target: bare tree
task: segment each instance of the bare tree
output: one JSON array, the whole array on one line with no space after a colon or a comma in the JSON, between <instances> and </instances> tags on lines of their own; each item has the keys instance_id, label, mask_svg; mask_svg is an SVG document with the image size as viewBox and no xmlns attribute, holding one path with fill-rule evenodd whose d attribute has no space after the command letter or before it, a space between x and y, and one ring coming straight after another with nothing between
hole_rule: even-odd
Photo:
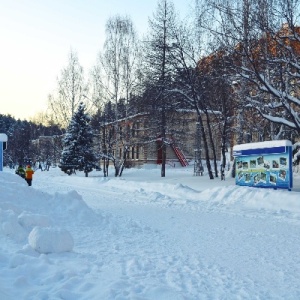
<instances>
[{"instance_id":1,"label":"bare tree","mask_svg":"<svg viewBox=\"0 0 300 300\"><path fill-rule=\"evenodd\" d=\"M200 33L193 24L186 22L179 24L179 22L170 27L170 34L172 38L171 46L167 47L173 72L176 74L175 78L170 85L165 88L165 93L169 94L175 94L177 101L182 108L182 106L194 109L198 115L197 124L198 132L201 136L201 148L203 146L204 150L209 177L212 179L214 178L209 157L209 144L207 132L204 128L209 128L210 120L209 108L205 100L207 97L204 83L206 79L201 72L198 64L200 57L200 53L203 52L202 44ZM198 162L201 158L201 149L196 150L200 155L197 159ZM201 169L195 172L201 174Z\"/></svg>"},{"instance_id":2,"label":"bare tree","mask_svg":"<svg viewBox=\"0 0 300 300\"><path fill-rule=\"evenodd\" d=\"M111 149L116 150L105 154L105 157L109 158L113 161L115 169L115 176L121 176L129 149L128 140L123 138L127 135L122 136L120 129L120 125L119 121L121 117L126 118L128 114L126 109L131 96L134 93L136 74L138 67L137 61L138 55L138 42L136 33L132 22L129 17L114 16L109 19L106 24L106 38L102 53L100 53L96 72L98 88L101 86L102 98L103 104L112 101L114 110L114 137L106 134L106 138L110 138ZM120 110L120 103L125 100L125 112ZM114 139L113 144L111 139ZM109 148L104 151L109 151Z\"/></svg>"},{"instance_id":3,"label":"bare tree","mask_svg":"<svg viewBox=\"0 0 300 300\"><path fill-rule=\"evenodd\" d=\"M299 62L300 48L300 27L296 25L297 18L296 13L299 15L300 3L288 0L281 3L280 7L275 7L268 8L272 18L262 16L257 22L262 34L253 41L249 51L245 51L244 56L247 62L240 72L242 78L247 79L249 85L253 87L252 92L247 98L248 105L256 109L263 118L271 122L270 139L288 138L292 138L293 132L300 133L300 117L299 113L300 105L299 82L300 66ZM283 23L278 27L277 21L272 22L273 19L280 19Z\"/></svg>"},{"instance_id":4,"label":"bare tree","mask_svg":"<svg viewBox=\"0 0 300 300\"><path fill-rule=\"evenodd\" d=\"M208 1L219 13L219 20L222 20L222 24L214 33L219 39L221 45L227 45L227 56L233 57L232 74L235 73L239 85L240 103L242 108L237 115L242 122L248 110L256 110L262 118L269 122L268 139L291 138L295 132L300 133L299 102L299 76L300 30L297 24L300 14L300 2L295 0L263 1L253 1L249 0L233 1L231 6L221 1ZM244 142L246 137L239 137L238 142ZM243 123L239 130L244 129Z\"/></svg>"},{"instance_id":5,"label":"bare tree","mask_svg":"<svg viewBox=\"0 0 300 300\"><path fill-rule=\"evenodd\" d=\"M82 67L79 63L78 57L75 51L71 50L68 60L68 64L66 68L62 69L61 75L58 79L58 88L57 93L49 96L48 105L54 119L60 125L65 128L67 127L78 106L80 102L85 102L86 100L84 96L87 92L87 85L84 78L84 72Z\"/></svg>"}]
</instances>

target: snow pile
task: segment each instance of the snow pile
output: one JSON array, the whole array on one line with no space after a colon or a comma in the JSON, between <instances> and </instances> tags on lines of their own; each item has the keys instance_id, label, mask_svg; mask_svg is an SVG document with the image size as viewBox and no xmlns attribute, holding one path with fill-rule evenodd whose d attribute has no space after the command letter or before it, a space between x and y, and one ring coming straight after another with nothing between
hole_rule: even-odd
<instances>
[{"instance_id":1,"label":"snow pile","mask_svg":"<svg viewBox=\"0 0 300 300\"><path fill-rule=\"evenodd\" d=\"M27 185L24 180L12 174L0 172L0 182L1 186L5 187L5 192L2 196L0 202L0 222L2 234L18 242L23 242L28 240L29 245L35 250L40 253L59 253L73 250L74 242L72 235L66 229L57 227L61 220L65 220L66 214L68 215L67 223L72 215L77 222L85 215L88 216L89 213L93 214L76 191L65 193L55 193L55 195L50 195L33 189L29 190ZM61 226L68 225L61 222Z\"/></svg>"}]
</instances>

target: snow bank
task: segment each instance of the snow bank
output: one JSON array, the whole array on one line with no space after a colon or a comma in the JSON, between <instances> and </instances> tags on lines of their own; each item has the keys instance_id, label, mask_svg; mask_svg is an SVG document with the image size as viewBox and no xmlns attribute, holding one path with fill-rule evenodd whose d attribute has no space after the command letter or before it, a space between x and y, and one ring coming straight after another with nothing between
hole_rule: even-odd
<instances>
[{"instance_id":1,"label":"snow bank","mask_svg":"<svg viewBox=\"0 0 300 300\"><path fill-rule=\"evenodd\" d=\"M234 180L209 180L208 176L194 177L192 167L169 170L167 178L160 178L160 170L129 170L124 178L102 178L99 172L93 177L68 176L55 169L45 172L36 172L33 187L28 187L23 180L9 171L0 174L0 299L90 299L125 299L183 299L196 300L200 298L209 299L299 299L299 270L300 262L297 255L300 241L299 233L300 217L300 178L295 178L295 188L298 192L281 190L263 189L236 186Z\"/></svg>"},{"instance_id":2,"label":"snow bank","mask_svg":"<svg viewBox=\"0 0 300 300\"><path fill-rule=\"evenodd\" d=\"M74 240L71 232L62 228L69 227L71 223L79 224L86 219L93 220L95 213L86 205L81 196L74 190L62 193L56 192L53 195L37 190L33 187L29 188L24 180L15 174L0 172L0 185L6 188L1 190L2 194L0 196L0 235L5 236L14 241L24 243L28 242L33 249L40 253L59 253L72 251L74 246Z\"/></svg>"}]
</instances>

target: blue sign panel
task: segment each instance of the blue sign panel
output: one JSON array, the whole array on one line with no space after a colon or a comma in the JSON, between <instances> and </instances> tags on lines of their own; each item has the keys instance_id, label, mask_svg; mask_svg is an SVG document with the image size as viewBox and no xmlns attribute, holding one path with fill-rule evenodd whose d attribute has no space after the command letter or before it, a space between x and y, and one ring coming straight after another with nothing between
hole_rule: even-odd
<instances>
[{"instance_id":1,"label":"blue sign panel","mask_svg":"<svg viewBox=\"0 0 300 300\"><path fill-rule=\"evenodd\" d=\"M292 171L292 144L288 141L277 141L275 142L267 142L239 145L238 145L233 148L235 158L236 178L236 184L243 186L266 187L291 189L293 184ZM284 145L280 145L281 142Z\"/></svg>"},{"instance_id":2,"label":"blue sign panel","mask_svg":"<svg viewBox=\"0 0 300 300\"><path fill-rule=\"evenodd\" d=\"M3 142L0 141L0 171L3 171Z\"/></svg>"},{"instance_id":3,"label":"blue sign panel","mask_svg":"<svg viewBox=\"0 0 300 300\"><path fill-rule=\"evenodd\" d=\"M3 133L0 133L0 171L3 171L3 151L6 149L7 135Z\"/></svg>"}]
</instances>

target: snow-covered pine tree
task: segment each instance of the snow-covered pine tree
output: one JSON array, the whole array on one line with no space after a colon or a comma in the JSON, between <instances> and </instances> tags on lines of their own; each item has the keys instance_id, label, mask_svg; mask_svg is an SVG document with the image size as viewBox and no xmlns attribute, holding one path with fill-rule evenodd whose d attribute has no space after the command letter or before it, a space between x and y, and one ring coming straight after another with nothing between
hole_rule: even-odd
<instances>
[{"instance_id":1,"label":"snow-covered pine tree","mask_svg":"<svg viewBox=\"0 0 300 300\"><path fill-rule=\"evenodd\" d=\"M95 154L93 150L93 132L90 123L91 120L89 115L85 113L85 105L82 103L80 103L77 112L73 116L67 129L65 137L63 141L63 150L61 155L60 166L61 170L66 173L70 175L77 170L84 171L86 178L88 175L88 173L92 171L94 167L96 162L96 158Z\"/></svg>"}]
</instances>

